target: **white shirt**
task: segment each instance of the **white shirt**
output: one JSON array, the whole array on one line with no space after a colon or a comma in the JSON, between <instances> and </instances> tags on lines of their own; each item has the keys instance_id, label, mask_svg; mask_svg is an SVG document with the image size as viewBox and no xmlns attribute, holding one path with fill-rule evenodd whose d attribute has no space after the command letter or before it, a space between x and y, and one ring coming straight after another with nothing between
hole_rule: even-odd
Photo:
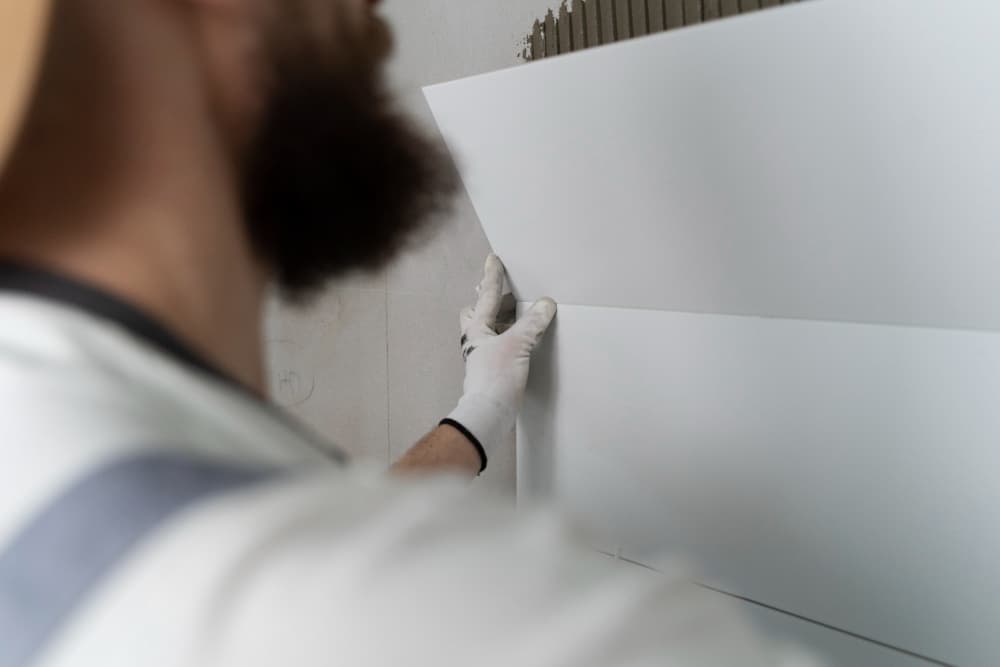
<instances>
[{"instance_id":1,"label":"white shirt","mask_svg":"<svg viewBox=\"0 0 1000 667\"><path fill-rule=\"evenodd\" d=\"M229 666L510 665L525 667L640 665L805 665L758 637L719 596L704 593L677 575L660 575L621 565L577 546L553 511L515 512L456 479L402 482L381 472L340 462L336 450L204 363L155 323L128 306L81 285L32 270L0 266L0 453L0 667L35 664L45 667L219 665ZM189 484L210 486L228 471L237 479L170 506L173 492ZM170 505L162 516L142 526L146 506ZM135 530L135 541L112 549L122 530ZM20 658L2 646L20 647Z\"/></svg>"}]
</instances>

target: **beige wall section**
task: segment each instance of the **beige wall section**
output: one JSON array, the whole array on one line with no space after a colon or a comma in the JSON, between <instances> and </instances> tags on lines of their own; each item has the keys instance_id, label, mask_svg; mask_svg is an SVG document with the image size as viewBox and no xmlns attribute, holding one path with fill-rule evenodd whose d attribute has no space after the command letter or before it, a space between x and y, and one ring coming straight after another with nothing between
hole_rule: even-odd
<instances>
[{"instance_id":1,"label":"beige wall section","mask_svg":"<svg viewBox=\"0 0 1000 667\"><path fill-rule=\"evenodd\" d=\"M269 360L276 398L301 418L355 456L386 465L400 455L453 408L461 392L463 369L458 340L458 311L472 300L483 262L490 249L470 202L463 192L436 236L398 261L380 276L352 278L333 285L319 302L304 312L275 304L268 313ZM420 90L423 86L518 64L523 40L535 19L556 2L547 0L385 0L383 11L393 24L397 35L397 53L390 72L402 103L418 122L437 132ZM481 486L514 492L514 439L493 457Z\"/></svg>"}]
</instances>

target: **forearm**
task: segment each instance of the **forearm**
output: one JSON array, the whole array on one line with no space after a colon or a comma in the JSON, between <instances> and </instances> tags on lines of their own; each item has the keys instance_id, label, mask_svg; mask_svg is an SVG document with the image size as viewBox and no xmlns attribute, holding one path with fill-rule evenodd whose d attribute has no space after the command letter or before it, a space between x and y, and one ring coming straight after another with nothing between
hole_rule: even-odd
<instances>
[{"instance_id":1,"label":"forearm","mask_svg":"<svg viewBox=\"0 0 1000 667\"><path fill-rule=\"evenodd\" d=\"M473 478L479 474L482 464L482 459L473 443L455 427L448 425L441 425L427 435L407 452L392 468L393 473L404 474L450 472Z\"/></svg>"}]
</instances>

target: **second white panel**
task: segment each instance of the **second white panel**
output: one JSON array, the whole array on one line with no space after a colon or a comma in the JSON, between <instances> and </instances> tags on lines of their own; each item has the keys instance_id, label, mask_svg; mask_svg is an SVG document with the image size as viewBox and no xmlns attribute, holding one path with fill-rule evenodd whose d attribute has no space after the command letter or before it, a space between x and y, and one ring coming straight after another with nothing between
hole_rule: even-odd
<instances>
[{"instance_id":1,"label":"second white panel","mask_svg":"<svg viewBox=\"0 0 1000 667\"><path fill-rule=\"evenodd\" d=\"M996 529L1000 512L1000 334L568 306L561 308L555 327L537 355L519 435L519 481L522 497L551 494L595 531L603 548L621 546L625 555L650 564L666 552L693 556L704 569L707 582L734 593L947 662L976 665L1000 653L994 625L1000 614L1000 541Z\"/></svg>"}]
</instances>

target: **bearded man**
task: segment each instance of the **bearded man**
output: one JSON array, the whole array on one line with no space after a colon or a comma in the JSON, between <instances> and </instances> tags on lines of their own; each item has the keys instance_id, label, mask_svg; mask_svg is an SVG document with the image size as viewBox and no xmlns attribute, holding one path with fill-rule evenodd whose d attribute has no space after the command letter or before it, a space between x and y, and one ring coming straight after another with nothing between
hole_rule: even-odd
<instances>
[{"instance_id":1,"label":"bearded man","mask_svg":"<svg viewBox=\"0 0 1000 667\"><path fill-rule=\"evenodd\" d=\"M446 204L456 182L452 164L395 110L380 77L392 38L370 0L7 0L0 9L0 376L4 465L0 469L0 666L335 665L773 665L781 659L716 600L668 576L646 576L581 548L550 511L514 513L469 493L468 484L512 427L522 400L531 352L555 315L556 303L544 299L501 336L494 329L503 283L502 264L489 258L477 304L460 318L467 371L464 395L454 410L388 474L353 465L268 403L262 358L261 305L271 283L291 298L306 299L338 274L384 266Z\"/></svg>"}]
</instances>

